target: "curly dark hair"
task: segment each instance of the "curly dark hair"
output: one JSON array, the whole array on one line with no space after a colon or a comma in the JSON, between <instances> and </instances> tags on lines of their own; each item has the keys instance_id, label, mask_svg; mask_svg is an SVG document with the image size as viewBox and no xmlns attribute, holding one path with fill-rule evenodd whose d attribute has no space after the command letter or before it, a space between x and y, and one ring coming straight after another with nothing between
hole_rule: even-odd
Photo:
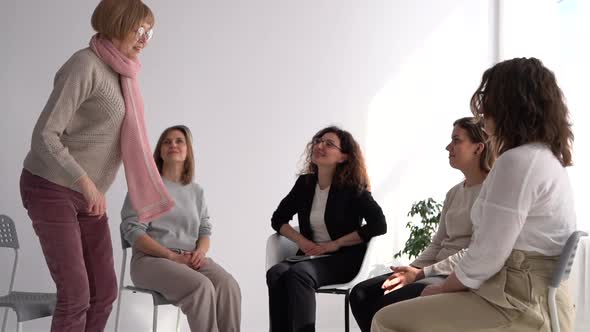
<instances>
[{"instance_id":1,"label":"curly dark hair","mask_svg":"<svg viewBox=\"0 0 590 332\"><path fill-rule=\"evenodd\" d=\"M370 190L370 183L366 168L365 161L360 146L349 132L341 129L335 126L331 126L323 129L316 133L306 147L304 154L305 158L304 165L299 175L308 174L318 174L318 167L312 161L314 141L320 138L327 133L332 133L338 136L342 153L347 154L347 160L337 165L335 171L332 182L333 184L341 186L350 186L360 191L365 190Z\"/></svg>"},{"instance_id":2,"label":"curly dark hair","mask_svg":"<svg viewBox=\"0 0 590 332\"><path fill-rule=\"evenodd\" d=\"M541 61L535 58L516 58L498 63L484 72L481 83L471 98L471 110L475 117L490 117L495 123L495 132L489 134L494 136L495 149L499 155L508 150L524 144L535 142L546 144L564 167L572 165L572 146L574 138L569 117L569 112L565 102L563 94L557 83L554 73L545 67Z\"/></svg>"}]
</instances>

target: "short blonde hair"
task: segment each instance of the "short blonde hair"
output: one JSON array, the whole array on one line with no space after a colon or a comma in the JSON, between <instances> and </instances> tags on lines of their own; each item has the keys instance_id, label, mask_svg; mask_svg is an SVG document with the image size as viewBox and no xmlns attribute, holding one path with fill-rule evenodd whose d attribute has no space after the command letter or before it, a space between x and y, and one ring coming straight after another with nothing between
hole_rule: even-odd
<instances>
[{"instance_id":1,"label":"short blonde hair","mask_svg":"<svg viewBox=\"0 0 590 332\"><path fill-rule=\"evenodd\" d=\"M146 21L152 28L155 22L155 18L150 8L140 0L101 0L91 16L91 25L95 31L110 39L117 39L122 40L141 25L142 21Z\"/></svg>"}]
</instances>

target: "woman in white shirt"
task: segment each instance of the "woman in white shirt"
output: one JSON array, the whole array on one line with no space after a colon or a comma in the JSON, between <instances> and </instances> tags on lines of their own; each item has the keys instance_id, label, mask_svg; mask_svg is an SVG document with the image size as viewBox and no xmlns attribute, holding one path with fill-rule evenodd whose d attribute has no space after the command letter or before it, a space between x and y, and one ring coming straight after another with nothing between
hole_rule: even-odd
<instances>
[{"instance_id":1,"label":"woman in white shirt","mask_svg":"<svg viewBox=\"0 0 590 332\"><path fill-rule=\"evenodd\" d=\"M499 63L484 72L481 83L471 100L472 113L484 118L486 131L493 136L494 146L499 156L486 180L472 209L471 217L474 229L473 239L462 259L444 283L426 287L419 298L388 306L377 313L372 321L372 331L491 331L550 331L547 301L547 287L559 255L567 239L576 227L572 190L565 167L571 165L571 150L573 139L568 109L553 73L536 58L517 58ZM556 293L561 331L572 331L573 309L567 290L567 285L563 284Z\"/></svg>"}]
</instances>

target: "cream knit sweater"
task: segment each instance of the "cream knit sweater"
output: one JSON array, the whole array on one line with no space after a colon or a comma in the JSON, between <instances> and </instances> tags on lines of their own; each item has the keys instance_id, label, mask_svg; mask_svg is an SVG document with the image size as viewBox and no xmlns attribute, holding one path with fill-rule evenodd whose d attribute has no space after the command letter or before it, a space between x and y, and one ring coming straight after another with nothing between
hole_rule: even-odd
<instances>
[{"instance_id":1,"label":"cream knit sweater","mask_svg":"<svg viewBox=\"0 0 590 332\"><path fill-rule=\"evenodd\" d=\"M87 48L77 52L60 68L55 77L53 90L37 122L32 135L31 149L24 161L24 168L34 174L60 185L79 191L75 183L81 177L87 174L103 194L112 183L121 164L120 139L120 129L125 113L124 101L119 82L119 75L99 59L91 49Z\"/></svg>"}]
</instances>

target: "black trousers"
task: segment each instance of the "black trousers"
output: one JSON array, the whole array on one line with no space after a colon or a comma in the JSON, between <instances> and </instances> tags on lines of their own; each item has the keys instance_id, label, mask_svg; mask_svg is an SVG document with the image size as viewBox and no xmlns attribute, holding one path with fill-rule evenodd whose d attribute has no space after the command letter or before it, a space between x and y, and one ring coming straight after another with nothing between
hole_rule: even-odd
<instances>
[{"instance_id":1,"label":"black trousers","mask_svg":"<svg viewBox=\"0 0 590 332\"><path fill-rule=\"evenodd\" d=\"M414 298L419 296L427 284L419 283L412 283L390 293L383 295L384 291L381 287L383 283L392 273L388 273L380 276L369 279L358 284L352 289L350 296L350 305L354 316L362 332L370 332L371 324L374 315L382 308L388 305Z\"/></svg>"},{"instance_id":2,"label":"black trousers","mask_svg":"<svg viewBox=\"0 0 590 332\"><path fill-rule=\"evenodd\" d=\"M325 285L345 283L353 279L359 271L366 249L366 244L346 248L328 257L315 259L296 263L282 262L274 266L267 271L266 277L269 294L269 303L270 325L272 332L315 332L316 303L315 296L315 290Z\"/></svg>"}]
</instances>

